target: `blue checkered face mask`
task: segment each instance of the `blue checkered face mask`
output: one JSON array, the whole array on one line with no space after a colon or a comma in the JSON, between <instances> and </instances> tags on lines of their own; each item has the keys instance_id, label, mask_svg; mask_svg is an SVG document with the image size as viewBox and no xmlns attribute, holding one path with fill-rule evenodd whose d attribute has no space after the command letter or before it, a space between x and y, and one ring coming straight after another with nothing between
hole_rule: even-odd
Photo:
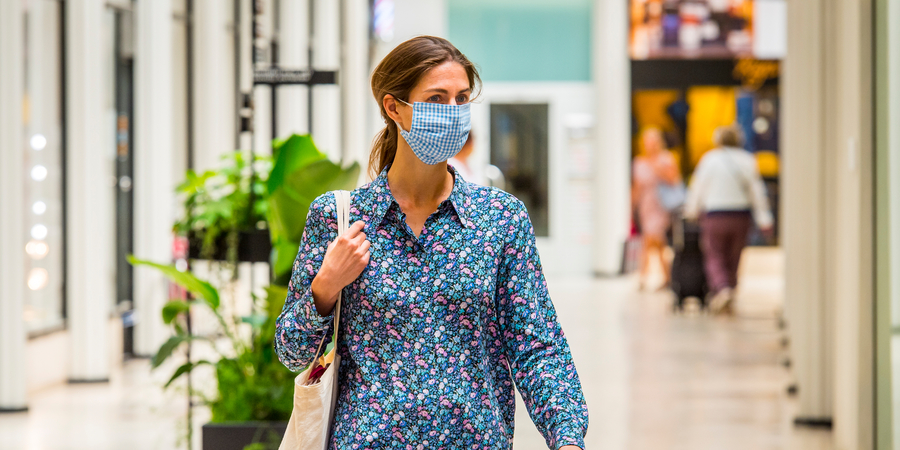
<instances>
[{"instance_id":1,"label":"blue checkered face mask","mask_svg":"<svg viewBox=\"0 0 900 450\"><path fill-rule=\"evenodd\" d=\"M400 133L409 145L416 156L426 164L433 165L447 160L459 153L466 141L471 128L469 104L455 105L424 102L416 102L412 105L402 100L396 99L413 108L412 123L409 131L404 130L399 123L397 125Z\"/></svg>"}]
</instances>

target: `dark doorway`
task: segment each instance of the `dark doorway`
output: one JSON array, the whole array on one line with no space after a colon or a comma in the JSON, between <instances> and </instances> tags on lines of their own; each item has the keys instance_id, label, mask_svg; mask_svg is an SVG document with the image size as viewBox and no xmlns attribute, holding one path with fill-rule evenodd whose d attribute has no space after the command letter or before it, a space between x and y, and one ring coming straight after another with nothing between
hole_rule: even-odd
<instances>
[{"instance_id":1,"label":"dark doorway","mask_svg":"<svg viewBox=\"0 0 900 450\"><path fill-rule=\"evenodd\" d=\"M549 179L548 160L549 138L549 104L490 104L490 134L491 164L500 169L506 181L506 190L524 203L532 220L535 235L545 237L549 235Z\"/></svg>"}]
</instances>

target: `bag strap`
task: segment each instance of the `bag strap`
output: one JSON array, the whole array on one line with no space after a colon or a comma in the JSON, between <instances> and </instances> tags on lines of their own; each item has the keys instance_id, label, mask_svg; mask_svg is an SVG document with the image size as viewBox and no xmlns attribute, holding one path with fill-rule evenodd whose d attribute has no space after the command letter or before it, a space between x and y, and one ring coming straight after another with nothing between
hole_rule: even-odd
<instances>
[{"instance_id":1,"label":"bag strap","mask_svg":"<svg viewBox=\"0 0 900 450\"><path fill-rule=\"evenodd\" d=\"M335 190L334 194L336 201L336 210L338 230L338 237L344 234L349 228L349 212L351 200L349 191L343 190ZM338 296L334 309L334 327L333 340L336 348L340 320L340 316L343 288Z\"/></svg>"},{"instance_id":2,"label":"bag strap","mask_svg":"<svg viewBox=\"0 0 900 450\"><path fill-rule=\"evenodd\" d=\"M349 212L351 200L350 192L345 190L337 190L332 192L335 198L337 225L337 237L343 235L349 228ZM333 342L336 350L340 318L340 314L343 288L339 293L334 308ZM314 365L322 353L325 340L323 337L318 347L313 363Z\"/></svg>"}]
</instances>

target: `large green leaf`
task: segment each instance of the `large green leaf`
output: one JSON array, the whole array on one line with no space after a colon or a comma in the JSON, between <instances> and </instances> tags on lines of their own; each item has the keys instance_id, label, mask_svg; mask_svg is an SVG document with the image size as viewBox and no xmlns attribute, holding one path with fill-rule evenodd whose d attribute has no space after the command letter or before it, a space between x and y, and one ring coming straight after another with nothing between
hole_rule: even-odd
<instances>
[{"instance_id":1,"label":"large green leaf","mask_svg":"<svg viewBox=\"0 0 900 450\"><path fill-rule=\"evenodd\" d=\"M275 192L293 172L315 161L326 160L328 157L317 149L310 135L295 135L290 136L287 140L280 143L276 142L275 153L276 161L268 180L269 193Z\"/></svg>"},{"instance_id":2,"label":"large green leaf","mask_svg":"<svg viewBox=\"0 0 900 450\"><path fill-rule=\"evenodd\" d=\"M287 295L288 291L287 287L274 285L266 286L267 296L267 313L273 320L281 314Z\"/></svg>"},{"instance_id":3,"label":"large green leaf","mask_svg":"<svg viewBox=\"0 0 900 450\"><path fill-rule=\"evenodd\" d=\"M268 219L270 232L273 243L284 241L299 242L301 237L310 205L315 197L311 199L292 197L285 188L281 188L270 195L269 200Z\"/></svg>"},{"instance_id":4,"label":"large green leaf","mask_svg":"<svg viewBox=\"0 0 900 450\"><path fill-rule=\"evenodd\" d=\"M189 272L182 272L172 265L164 265L144 260L139 260L132 255L128 255L128 262L134 266L142 265L154 268L160 271L168 278L177 284L183 287L196 297L204 300L212 309L217 310L220 304L220 299L218 291L209 283L198 278Z\"/></svg>"},{"instance_id":5,"label":"large green leaf","mask_svg":"<svg viewBox=\"0 0 900 450\"><path fill-rule=\"evenodd\" d=\"M175 349L183 343L190 341L191 337L187 335L178 334L171 337L163 344L160 347L156 354L152 357L151 364L152 368L159 367L163 362L169 358Z\"/></svg>"},{"instance_id":6,"label":"large green leaf","mask_svg":"<svg viewBox=\"0 0 900 450\"><path fill-rule=\"evenodd\" d=\"M309 135L294 135L285 140L276 142L277 155L275 165L268 180L269 200L267 215L273 244L291 242L295 247L300 242L305 224L307 212L314 199L328 191L336 189L354 189L359 176L360 167L357 163L345 168L327 159L326 155L317 150Z\"/></svg>"},{"instance_id":7,"label":"large green leaf","mask_svg":"<svg viewBox=\"0 0 900 450\"><path fill-rule=\"evenodd\" d=\"M273 245L271 258L270 262L272 266L273 273L280 274L291 271L299 248L299 243L288 241L282 241Z\"/></svg>"},{"instance_id":8,"label":"large green leaf","mask_svg":"<svg viewBox=\"0 0 900 450\"><path fill-rule=\"evenodd\" d=\"M309 207L315 199L329 191L342 189L351 191L356 185L361 170L358 162L344 169L328 160L322 160L311 163L307 166L292 173L281 188L270 195L269 215L270 229L273 234L273 239L276 243L284 241L291 242L296 246L301 240Z\"/></svg>"},{"instance_id":9,"label":"large green leaf","mask_svg":"<svg viewBox=\"0 0 900 450\"><path fill-rule=\"evenodd\" d=\"M163 322L170 325L179 314L189 311L193 302L181 300L171 300L164 305L162 311Z\"/></svg>"},{"instance_id":10,"label":"large green leaf","mask_svg":"<svg viewBox=\"0 0 900 450\"><path fill-rule=\"evenodd\" d=\"M212 365L211 361L204 360L200 360L195 362L187 362L180 366L173 374L163 387L168 388L175 380L185 374L191 372L195 368L201 365Z\"/></svg>"}]
</instances>

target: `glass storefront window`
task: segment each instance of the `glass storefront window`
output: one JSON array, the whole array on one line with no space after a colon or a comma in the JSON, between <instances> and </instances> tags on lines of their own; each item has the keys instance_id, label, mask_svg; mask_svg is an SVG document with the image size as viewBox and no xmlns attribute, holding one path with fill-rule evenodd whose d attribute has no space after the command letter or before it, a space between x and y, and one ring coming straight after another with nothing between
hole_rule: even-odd
<instances>
[{"instance_id":1,"label":"glass storefront window","mask_svg":"<svg viewBox=\"0 0 900 450\"><path fill-rule=\"evenodd\" d=\"M29 240L25 248L27 294L23 316L29 333L37 333L61 327L64 322L64 260L63 189L64 170L63 161L62 95L63 91L62 70L61 2L53 0L25 2L25 105L23 109L25 133L22 149L26 154L26 183L24 190L26 209L23 213Z\"/></svg>"}]
</instances>

